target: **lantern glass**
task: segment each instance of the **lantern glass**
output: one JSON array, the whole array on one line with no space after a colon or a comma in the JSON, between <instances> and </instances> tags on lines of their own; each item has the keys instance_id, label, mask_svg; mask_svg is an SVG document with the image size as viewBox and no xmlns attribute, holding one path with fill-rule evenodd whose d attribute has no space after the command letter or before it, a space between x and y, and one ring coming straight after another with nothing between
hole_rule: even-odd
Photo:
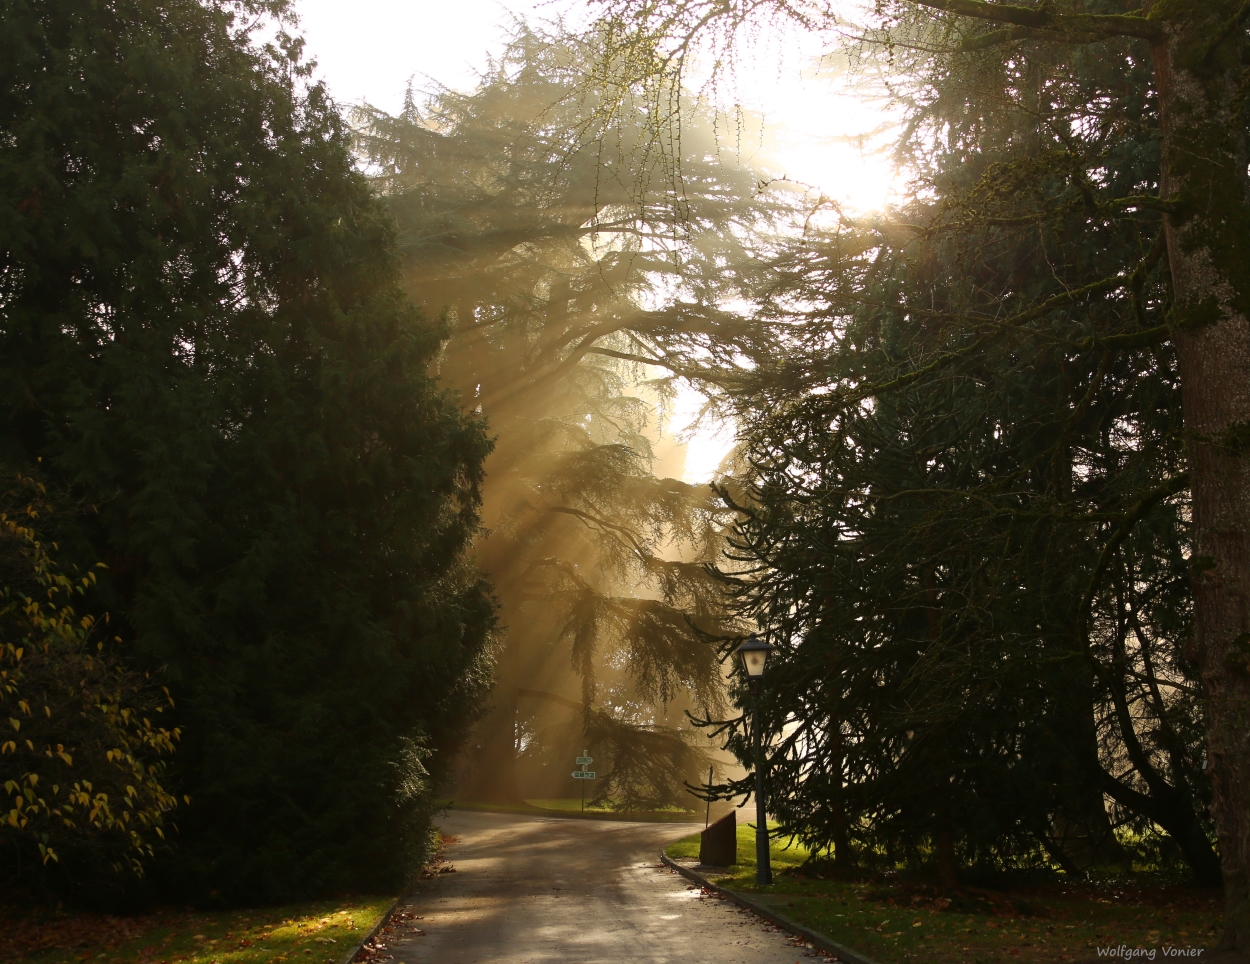
<instances>
[{"instance_id":1,"label":"lantern glass","mask_svg":"<svg viewBox=\"0 0 1250 964\"><path fill-rule=\"evenodd\" d=\"M740 645L737 651L742 661L744 669L749 678L758 679L763 676L768 656L773 649L771 645L755 636L751 636Z\"/></svg>"}]
</instances>

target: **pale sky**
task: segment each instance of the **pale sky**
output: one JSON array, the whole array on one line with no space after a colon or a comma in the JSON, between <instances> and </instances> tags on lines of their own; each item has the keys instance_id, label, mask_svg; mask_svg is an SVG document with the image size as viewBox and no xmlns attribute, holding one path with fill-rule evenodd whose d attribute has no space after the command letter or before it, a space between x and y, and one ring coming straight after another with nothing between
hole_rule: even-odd
<instances>
[{"instance_id":1,"label":"pale sky","mask_svg":"<svg viewBox=\"0 0 1250 964\"><path fill-rule=\"evenodd\" d=\"M456 89L469 88L487 53L501 51L512 14L541 20L550 18L558 9L543 0L315 0L296 0L301 32L308 42L307 52L320 63L320 73L337 99L348 104L366 100L383 109L396 112L402 105L405 86L411 76L419 89L427 76Z\"/></svg>"},{"instance_id":2,"label":"pale sky","mask_svg":"<svg viewBox=\"0 0 1250 964\"><path fill-rule=\"evenodd\" d=\"M513 15L541 21L563 15L572 25L586 21L588 6L584 0L345 0L296 0L301 32L307 42L307 54L318 61L318 74L345 107L363 100L392 113L400 109L409 77L419 91L433 80L455 89L470 89L488 54L501 51ZM876 128L883 120L875 107L837 89L833 81L810 78L812 64L822 51L818 40L793 31L765 36L756 42L717 94L723 107L738 103L763 115L772 142L764 161L774 173L808 184L853 209L876 209L889 199L892 176L886 163L845 140ZM688 440L683 478L690 483L708 480L734 441L727 426L718 432L703 429ZM700 407L700 396L689 390L678 397L671 429L680 432Z\"/></svg>"},{"instance_id":3,"label":"pale sky","mask_svg":"<svg viewBox=\"0 0 1250 964\"><path fill-rule=\"evenodd\" d=\"M500 51L513 15L544 21L562 15L573 24L584 22L590 8L585 0L351 0L295 0L303 35L333 95L345 105L365 100L382 109L398 111L409 77L419 89L431 79L453 88L470 88L488 53ZM832 81L800 76L821 52L820 41L793 30L783 34L766 34L741 56L735 76L729 77L718 96L728 104L736 101L764 115L766 127L777 142L767 161L775 173L808 183L854 208L879 208L888 197L892 175L882 157L864 156L856 146L835 140L868 132L882 121L875 107L836 90Z\"/></svg>"}]
</instances>

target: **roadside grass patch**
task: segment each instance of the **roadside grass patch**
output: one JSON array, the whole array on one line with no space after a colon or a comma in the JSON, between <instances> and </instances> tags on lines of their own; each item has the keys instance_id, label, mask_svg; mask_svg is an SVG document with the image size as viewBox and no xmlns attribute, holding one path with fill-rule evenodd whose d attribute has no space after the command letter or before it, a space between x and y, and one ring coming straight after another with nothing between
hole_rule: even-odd
<instances>
[{"instance_id":1,"label":"roadside grass patch","mask_svg":"<svg viewBox=\"0 0 1250 964\"><path fill-rule=\"evenodd\" d=\"M736 828L739 863L730 868L729 876L718 876L717 880L734 889L740 889L738 882L750 879L753 887L756 864L756 845L754 824L739 822ZM796 838L770 838L770 862L775 878L780 871L800 867L811 854ZM700 837L697 832L668 846L664 852L672 859L698 859L700 847Z\"/></svg>"},{"instance_id":2,"label":"roadside grass patch","mask_svg":"<svg viewBox=\"0 0 1250 964\"><path fill-rule=\"evenodd\" d=\"M131 918L61 912L0 917L0 960L8 964L171 964L268 964L272 962L336 964L374 925L393 901L393 896L367 896L340 900L302 903L282 907L211 912L161 911Z\"/></svg>"},{"instance_id":3,"label":"roadside grass patch","mask_svg":"<svg viewBox=\"0 0 1250 964\"><path fill-rule=\"evenodd\" d=\"M582 813L580 798L553 798L549 799L529 799L520 804L491 803L463 800L444 800L438 802L438 809L523 814L593 819L605 819L644 822L673 822L690 823L701 818L696 812L674 808L640 811L621 810L606 806L593 807L588 803Z\"/></svg>"},{"instance_id":4,"label":"roadside grass patch","mask_svg":"<svg viewBox=\"0 0 1250 964\"><path fill-rule=\"evenodd\" d=\"M669 806L641 811L632 811L618 807L612 802L594 805L587 801L585 805L585 812L606 813L642 813L656 815L669 815L688 820L694 819L697 815L695 811L674 806ZM532 806L549 810L572 811L581 812L582 806L580 798L551 798L549 799L526 799L526 803Z\"/></svg>"},{"instance_id":5,"label":"roadside grass patch","mask_svg":"<svg viewBox=\"0 0 1250 964\"><path fill-rule=\"evenodd\" d=\"M721 886L753 896L768 907L884 964L1001 964L1099 960L1098 948L1156 948L1155 962L1168 959L1162 948L1207 948L1206 957L1217 942L1222 924L1222 898L1218 892L1168 882L1147 874L1123 875L1091 883L1054 881L996 890L963 886L940 897L934 888L890 874L859 882L805 877L799 869L808 855L804 848L775 841L770 849L775 883L762 889L755 884L754 827L738 826L738 863L722 875L708 875ZM669 846L665 852L673 859L698 858L699 838L696 833Z\"/></svg>"},{"instance_id":6,"label":"roadside grass patch","mask_svg":"<svg viewBox=\"0 0 1250 964\"><path fill-rule=\"evenodd\" d=\"M580 812L582 808L580 798L554 798L552 799L526 799L526 803L534 807L551 810L570 811ZM610 813L612 809L609 805L603 804L597 806L587 802L585 806L586 812Z\"/></svg>"}]
</instances>

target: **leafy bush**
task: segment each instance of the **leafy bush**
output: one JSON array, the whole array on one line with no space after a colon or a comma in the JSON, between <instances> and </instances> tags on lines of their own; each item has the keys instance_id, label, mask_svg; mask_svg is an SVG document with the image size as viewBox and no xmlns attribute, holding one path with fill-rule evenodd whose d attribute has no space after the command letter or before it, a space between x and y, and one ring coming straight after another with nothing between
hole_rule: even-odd
<instances>
[{"instance_id":1,"label":"leafy bush","mask_svg":"<svg viewBox=\"0 0 1250 964\"><path fill-rule=\"evenodd\" d=\"M124 667L98 638L107 621L76 613L70 602L96 583L95 571L74 579L59 568L54 556L57 546L41 540L38 527L48 508L41 487L20 475L0 500L0 552L4 577L0 589L0 707L7 739L0 742L0 776L11 805L0 831L14 846L1 857L29 861L37 848L40 863L84 856L107 860L115 869L142 873L144 858L153 856L155 844L164 838L165 818L177 802L161 781L165 756L173 753L181 731L152 722L165 710L147 677Z\"/></svg>"}]
</instances>

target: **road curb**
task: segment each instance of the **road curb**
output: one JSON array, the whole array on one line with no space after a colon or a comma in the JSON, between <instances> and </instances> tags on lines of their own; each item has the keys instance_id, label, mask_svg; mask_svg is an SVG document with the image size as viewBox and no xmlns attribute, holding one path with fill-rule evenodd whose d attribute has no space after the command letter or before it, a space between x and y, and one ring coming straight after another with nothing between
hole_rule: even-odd
<instances>
[{"instance_id":1,"label":"road curb","mask_svg":"<svg viewBox=\"0 0 1250 964\"><path fill-rule=\"evenodd\" d=\"M342 960L341 964L351 964L362 949L364 945L374 939L395 912L402 902L408 898L415 887L415 883L400 894L384 912L374 926L346 955Z\"/></svg>"},{"instance_id":2,"label":"road curb","mask_svg":"<svg viewBox=\"0 0 1250 964\"><path fill-rule=\"evenodd\" d=\"M356 959L356 955L371 940L380 934L386 923L405 900L409 899L416 887L416 881L404 887L404 892L391 901L391 905L385 910L369 932L363 936L342 960L340 964L349 964Z\"/></svg>"},{"instance_id":3,"label":"road curb","mask_svg":"<svg viewBox=\"0 0 1250 964\"><path fill-rule=\"evenodd\" d=\"M662 852L661 859L663 863L703 888L714 892L799 937L831 955L842 964L878 964L871 959L842 945L828 937L804 926L744 895L720 886L692 869L680 865Z\"/></svg>"}]
</instances>

